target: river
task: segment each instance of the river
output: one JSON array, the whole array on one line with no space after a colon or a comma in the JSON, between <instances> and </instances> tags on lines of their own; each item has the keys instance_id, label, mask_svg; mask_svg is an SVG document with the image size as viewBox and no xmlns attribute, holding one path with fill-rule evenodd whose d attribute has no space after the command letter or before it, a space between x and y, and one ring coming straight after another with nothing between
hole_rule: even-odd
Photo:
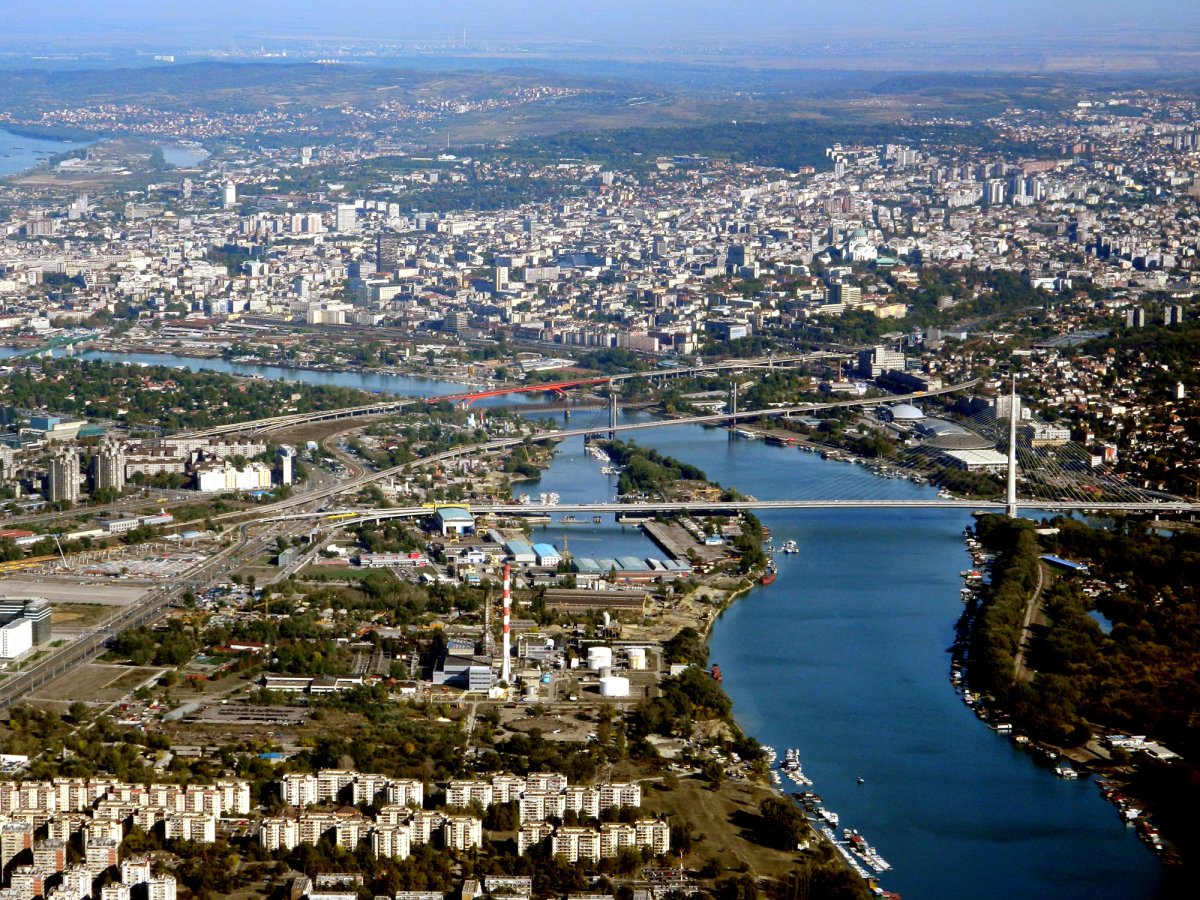
<instances>
[{"instance_id":1,"label":"river","mask_svg":"<svg viewBox=\"0 0 1200 900\"><path fill-rule=\"evenodd\" d=\"M737 719L746 732L779 751L798 747L805 774L844 827L857 828L894 867L880 882L908 898L935 900L990 896L1093 898L1155 897L1163 892L1163 870L1157 858L1124 826L1090 780L1062 781L1009 740L988 730L962 703L949 682L949 646L961 607L959 571L970 565L961 534L971 517L953 510L800 510L763 513L776 545L795 539L801 553L775 556L780 577L734 604L717 622L711 640L711 659L720 664ZM723 430L685 426L636 432L636 441L702 468L710 478L761 499L844 497L903 498L933 491L902 480L883 480L860 466L822 460L815 454L728 437ZM559 491L563 502L612 494L610 483L576 437L563 443L551 468L523 491ZM598 553L596 540L616 539L620 552L662 555L646 538L607 522L599 526L549 527L537 532L558 543L565 533L577 555Z\"/></svg>"},{"instance_id":2,"label":"river","mask_svg":"<svg viewBox=\"0 0 1200 900\"><path fill-rule=\"evenodd\" d=\"M472 388L457 382L365 370L343 371L328 371L229 361L222 358L193 357L181 355L149 353L123 353L89 350L77 355L79 359L152 366L163 366L244 376L253 376L274 380L283 380L313 385L328 385L402 397L423 397L464 393ZM516 395L509 398L490 398L477 404L481 406L509 405L535 402L535 398L527 395ZM0 347L0 360L25 351L10 347ZM62 350L54 350L52 356L60 359L64 354Z\"/></svg>"},{"instance_id":3,"label":"river","mask_svg":"<svg viewBox=\"0 0 1200 900\"><path fill-rule=\"evenodd\" d=\"M0 177L17 173L32 168L48 156L84 147L86 143L34 137L0 129ZM167 166L185 168L197 165L209 157L209 152L199 145L191 143L182 144L164 141L158 144Z\"/></svg>"},{"instance_id":4,"label":"river","mask_svg":"<svg viewBox=\"0 0 1200 900\"><path fill-rule=\"evenodd\" d=\"M10 175L32 168L48 156L69 151L85 145L81 143L32 137L0 129L0 176Z\"/></svg>"},{"instance_id":5,"label":"river","mask_svg":"<svg viewBox=\"0 0 1200 900\"><path fill-rule=\"evenodd\" d=\"M1164 894L1164 869L1088 780L1062 781L1009 740L990 731L963 705L950 685L948 648L960 609L958 572L969 565L961 534L970 517L953 510L800 510L763 513L777 545L791 538L801 547L797 555L776 554L780 578L736 602L717 622L711 640L711 659L720 663L738 721L749 734L780 751L795 746L816 792L894 866L881 883L906 897L933 900L1001 895L1043 898L1146 898ZM722 430L683 425L636 432L636 441L698 466L712 479L764 500L828 496L902 498L933 490L904 481L880 479L860 466L821 460L817 455L730 437ZM129 361L188 366L410 395L458 392L458 384L367 373L335 373L240 365L217 360L132 355ZM573 437L562 443L549 470L516 491L558 491L563 502L610 498L616 485ZM640 532L605 519L600 525L549 526L534 533L561 545L565 537L575 555L662 555ZM576 412L569 427L603 427L606 411Z\"/></svg>"}]
</instances>

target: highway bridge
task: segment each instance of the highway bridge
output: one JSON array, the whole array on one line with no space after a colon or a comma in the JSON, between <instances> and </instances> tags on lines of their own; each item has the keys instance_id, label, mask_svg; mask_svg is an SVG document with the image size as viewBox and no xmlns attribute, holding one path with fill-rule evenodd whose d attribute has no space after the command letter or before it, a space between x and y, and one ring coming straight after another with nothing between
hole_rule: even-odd
<instances>
[{"instance_id":1,"label":"highway bridge","mask_svg":"<svg viewBox=\"0 0 1200 900\"><path fill-rule=\"evenodd\" d=\"M370 473L328 488L307 492L253 511L266 514L323 500L364 487L374 482L415 468L463 456L509 448L525 442L544 443L597 433L624 432L683 425L718 425L770 417L779 417L827 409L859 407L899 402L960 391L975 385L979 379L973 379L931 391L881 397L824 402L813 402L783 407L675 418L580 429L544 431L527 436L500 439L474 445L468 445L428 457ZM232 521L246 519L249 511L236 511L210 517L212 521Z\"/></svg>"},{"instance_id":2,"label":"highway bridge","mask_svg":"<svg viewBox=\"0 0 1200 900\"><path fill-rule=\"evenodd\" d=\"M430 396L423 398L385 398L376 402L349 407L289 414L223 425L187 433L190 437L212 437L237 433L260 433L317 422L398 412L411 405L442 402L470 404L478 400L522 393L554 393L561 396L568 388L606 384L612 386L634 379L661 379L731 370L774 367L833 358L844 358L844 354L816 352L803 355L775 356L706 364L697 366L672 368L535 384L508 385L484 390Z\"/></svg>"},{"instance_id":3,"label":"highway bridge","mask_svg":"<svg viewBox=\"0 0 1200 900\"><path fill-rule=\"evenodd\" d=\"M711 500L572 503L564 504L519 503L497 504L437 504L408 507L365 509L343 508L272 516L260 519L261 523L324 519L343 525L397 518L417 518L431 516L440 508L466 509L474 515L519 516L584 513L651 517L660 513L694 513L705 514L804 509L836 510L865 509L892 510L917 509L957 509L1003 513L1008 506L1004 500L971 500L933 497L918 499L865 499ZM1186 501L1164 501L1155 503L1055 501L1027 498L1019 500L1023 507L1049 513L1072 512L1199 512L1200 504Z\"/></svg>"}]
</instances>

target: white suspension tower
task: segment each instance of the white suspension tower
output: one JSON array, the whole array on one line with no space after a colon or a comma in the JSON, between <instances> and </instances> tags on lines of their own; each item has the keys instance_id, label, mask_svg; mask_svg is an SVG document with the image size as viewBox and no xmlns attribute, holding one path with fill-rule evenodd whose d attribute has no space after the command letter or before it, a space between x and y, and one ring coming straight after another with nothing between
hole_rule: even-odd
<instances>
[{"instance_id":1,"label":"white suspension tower","mask_svg":"<svg viewBox=\"0 0 1200 900\"><path fill-rule=\"evenodd\" d=\"M1019 401L1016 391L1014 374L1011 382L1009 444L1008 450L1006 512L1011 519L1018 516L1017 503L1016 478L1017 466L1017 424L1019 412Z\"/></svg>"},{"instance_id":2,"label":"white suspension tower","mask_svg":"<svg viewBox=\"0 0 1200 900\"><path fill-rule=\"evenodd\" d=\"M503 576L503 590L502 611L503 615L502 636L502 664L501 679L506 686L510 686L510 627L511 605L511 574L509 565L505 565Z\"/></svg>"}]
</instances>

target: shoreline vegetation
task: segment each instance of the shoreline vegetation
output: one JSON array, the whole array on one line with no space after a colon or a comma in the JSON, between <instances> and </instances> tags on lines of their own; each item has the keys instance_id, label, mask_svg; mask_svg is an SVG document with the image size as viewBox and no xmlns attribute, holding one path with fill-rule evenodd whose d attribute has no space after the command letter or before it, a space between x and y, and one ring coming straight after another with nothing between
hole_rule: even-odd
<instances>
[{"instance_id":1,"label":"shoreline vegetation","mask_svg":"<svg viewBox=\"0 0 1200 900\"><path fill-rule=\"evenodd\" d=\"M1191 813L1200 802L1200 771L1190 760L1200 748L1199 685L1194 678L1200 664L1200 536L1187 530L1162 535L1132 521L1112 523L1107 529L1064 517L1042 524L990 515L979 517L975 532L982 550L994 555L990 580L969 603L960 632L966 641L966 694L986 722L1007 724L1017 742L1060 762L1063 775L1097 773L1105 795L1172 868L1195 871L1200 829Z\"/></svg>"}]
</instances>

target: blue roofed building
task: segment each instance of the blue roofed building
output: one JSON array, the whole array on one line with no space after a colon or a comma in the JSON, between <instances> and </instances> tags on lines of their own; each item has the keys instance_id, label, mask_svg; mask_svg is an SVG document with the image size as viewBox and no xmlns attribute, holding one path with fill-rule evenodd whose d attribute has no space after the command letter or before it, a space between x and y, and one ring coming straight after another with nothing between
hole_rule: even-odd
<instances>
[{"instance_id":1,"label":"blue roofed building","mask_svg":"<svg viewBox=\"0 0 1200 900\"><path fill-rule=\"evenodd\" d=\"M505 542L505 549L507 554L512 561L519 564L535 564L537 556L532 545L527 541L520 539L512 539Z\"/></svg>"}]
</instances>

